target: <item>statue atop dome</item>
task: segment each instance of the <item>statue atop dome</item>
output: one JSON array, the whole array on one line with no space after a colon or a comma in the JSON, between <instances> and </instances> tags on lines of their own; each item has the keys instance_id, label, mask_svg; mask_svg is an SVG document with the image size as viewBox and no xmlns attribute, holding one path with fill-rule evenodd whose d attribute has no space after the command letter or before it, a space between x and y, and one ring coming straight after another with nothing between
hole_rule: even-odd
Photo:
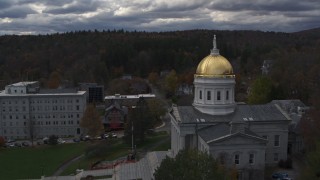
<instances>
[{"instance_id":1,"label":"statue atop dome","mask_svg":"<svg viewBox=\"0 0 320 180\"><path fill-rule=\"evenodd\" d=\"M217 35L214 35L213 42L213 49L211 49L211 55L216 55L214 56L219 55L219 49L217 49L216 36Z\"/></svg>"}]
</instances>

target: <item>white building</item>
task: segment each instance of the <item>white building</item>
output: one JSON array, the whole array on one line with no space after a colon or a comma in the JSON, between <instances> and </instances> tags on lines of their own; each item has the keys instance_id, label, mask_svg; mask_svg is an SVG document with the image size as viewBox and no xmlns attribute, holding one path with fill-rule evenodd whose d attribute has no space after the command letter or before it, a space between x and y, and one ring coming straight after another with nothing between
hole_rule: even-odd
<instances>
[{"instance_id":1,"label":"white building","mask_svg":"<svg viewBox=\"0 0 320 180\"><path fill-rule=\"evenodd\" d=\"M54 135L63 137L80 135L81 131L79 124L86 106L86 100L85 91L79 91L68 89L51 89L43 90L39 88L39 83L35 81L36 82L23 82L7 85L3 91L0 91L0 135L8 139L26 139L31 137L38 138Z\"/></svg>"},{"instance_id":2,"label":"white building","mask_svg":"<svg viewBox=\"0 0 320 180\"><path fill-rule=\"evenodd\" d=\"M288 132L288 126L291 121L290 117L277 105L272 103L261 105L254 105L236 104L234 97L235 76L233 73L233 68L227 59L220 55L216 43L216 39L214 36L212 52L200 62L194 76L194 101L192 106L173 106L171 113L171 147L174 157L180 150L193 148L210 153L223 164L228 167L235 167L238 171L238 179L261 179L264 175L264 169L266 165L274 165L280 160L287 160Z\"/></svg>"}]
</instances>

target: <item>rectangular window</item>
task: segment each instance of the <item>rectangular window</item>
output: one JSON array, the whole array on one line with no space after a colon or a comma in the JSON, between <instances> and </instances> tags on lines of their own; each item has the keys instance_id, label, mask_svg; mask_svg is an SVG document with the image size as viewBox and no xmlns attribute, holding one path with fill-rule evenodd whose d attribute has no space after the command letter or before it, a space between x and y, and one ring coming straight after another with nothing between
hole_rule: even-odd
<instances>
[{"instance_id":1,"label":"rectangular window","mask_svg":"<svg viewBox=\"0 0 320 180\"><path fill-rule=\"evenodd\" d=\"M211 100L211 91L207 91L207 100Z\"/></svg>"},{"instance_id":2,"label":"rectangular window","mask_svg":"<svg viewBox=\"0 0 320 180\"><path fill-rule=\"evenodd\" d=\"M199 94L199 99L202 99L202 91L200 89Z\"/></svg>"},{"instance_id":3,"label":"rectangular window","mask_svg":"<svg viewBox=\"0 0 320 180\"><path fill-rule=\"evenodd\" d=\"M254 154L249 154L249 164L254 164Z\"/></svg>"},{"instance_id":4,"label":"rectangular window","mask_svg":"<svg viewBox=\"0 0 320 180\"><path fill-rule=\"evenodd\" d=\"M280 135L275 135L274 138L274 146L277 147L280 145Z\"/></svg>"},{"instance_id":5,"label":"rectangular window","mask_svg":"<svg viewBox=\"0 0 320 180\"><path fill-rule=\"evenodd\" d=\"M234 157L234 161L236 165L240 164L240 155L239 154L235 154Z\"/></svg>"},{"instance_id":6,"label":"rectangular window","mask_svg":"<svg viewBox=\"0 0 320 180\"><path fill-rule=\"evenodd\" d=\"M226 100L229 100L229 91L227 89L226 94Z\"/></svg>"},{"instance_id":7,"label":"rectangular window","mask_svg":"<svg viewBox=\"0 0 320 180\"><path fill-rule=\"evenodd\" d=\"M279 159L279 154L278 153L274 153L274 161L278 161Z\"/></svg>"},{"instance_id":8,"label":"rectangular window","mask_svg":"<svg viewBox=\"0 0 320 180\"><path fill-rule=\"evenodd\" d=\"M221 92L219 91L217 91L217 100L221 100Z\"/></svg>"}]
</instances>

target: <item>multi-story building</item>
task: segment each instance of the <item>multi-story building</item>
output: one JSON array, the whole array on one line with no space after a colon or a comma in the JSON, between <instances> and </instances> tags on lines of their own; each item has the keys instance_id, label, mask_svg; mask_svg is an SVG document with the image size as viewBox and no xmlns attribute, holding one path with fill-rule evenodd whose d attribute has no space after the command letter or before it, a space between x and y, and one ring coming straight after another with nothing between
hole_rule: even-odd
<instances>
[{"instance_id":1,"label":"multi-story building","mask_svg":"<svg viewBox=\"0 0 320 180\"><path fill-rule=\"evenodd\" d=\"M85 91L77 91L74 89L40 89L38 81L32 82L23 82L7 85L3 91L0 91L0 135L8 139L17 139L40 138L55 135L62 137L81 135L81 128L79 127L80 121L86 108L86 98Z\"/></svg>"},{"instance_id":2,"label":"multi-story building","mask_svg":"<svg viewBox=\"0 0 320 180\"><path fill-rule=\"evenodd\" d=\"M275 165L281 160L287 160L288 140L288 127L292 120L285 111L282 110L280 106L274 103L255 105L248 105L235 102L235 77L232 66L228 60L219 54L216 43L216 39L214 37L213 48L210 54L201 61L198 66L194 78L194 100L192 106L178 106L174 105L170 113L171 119L171 150L174 157L181 149L197 149L210 154L227 167L236 168L238 172L238 179L261 179L264 175L264 169L266 165Z\"/></svg>"},{"instance_id":3,"label":"multi-story building","mask_svg":"<svg viewBox=\"0 0 320 180\"><path fill-rule=\"evenodd\" d=\"M104 86L101 85L97 85L97 83L80 83L80 90L88 92L86 94L87 102L90 103L103 103L104 101Z\"/></svg>"}]
</instances>

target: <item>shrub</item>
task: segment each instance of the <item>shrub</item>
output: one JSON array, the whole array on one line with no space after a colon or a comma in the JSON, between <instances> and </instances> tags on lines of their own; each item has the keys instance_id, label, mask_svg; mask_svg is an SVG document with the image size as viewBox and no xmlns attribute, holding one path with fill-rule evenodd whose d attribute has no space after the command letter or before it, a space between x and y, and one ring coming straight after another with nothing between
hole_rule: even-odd
<instances>
[{"instance_id":1,"label":"shrub","mask_svg":"<svg viewBox=\"0 0 320 180\"><path fill-rule=\"evenodd\" d=\"M292 159L289 157L285 162L285 168L290 169L292 169Z\"/></svg>"}]
</instances>

